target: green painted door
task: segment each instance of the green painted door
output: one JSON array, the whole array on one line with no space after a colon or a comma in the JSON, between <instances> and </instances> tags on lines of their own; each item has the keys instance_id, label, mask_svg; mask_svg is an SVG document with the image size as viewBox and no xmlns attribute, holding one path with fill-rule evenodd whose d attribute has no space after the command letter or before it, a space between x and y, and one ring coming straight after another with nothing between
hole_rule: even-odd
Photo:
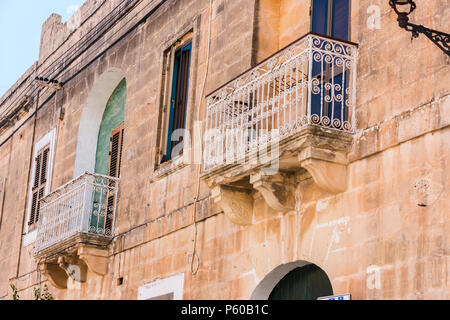
<instances>
[{"instance_id":1,"label":"green painted door","mask_svg":"<svg viewBox=\"0 0 450 320\"><path fill-rule=\"evenodd\" d=\"M120 164L121 154L114 157L114 151L121 150L123 138L123 125L125 118L126 92L126 81L124 78L114 90L106 105L101 124L99 129L96 156L95 171L96 174L119 177L120 173ZM95 189L92 195L93 206L90 221L90 232L95 233L108 235L113 231L111 230L113 217L111 215L114 203L114 197L108 194L106 188ZM118 131L120 144L114 148L113 143ZM113 170L111 170L111 159L115 165ZM99 179L99 184L103 183L103 179Z\"/></svg>"},{"instance_id":2,"label":"green painted door","mask_svg":"<svg viewBox=\"0 0 450 320\"><path fill-rule=\"evenodd\" d=\"M333 295L332 287L327 275L324 271L315 265L311 264L306 266L295 269L286 275L277 285L273 290L269 297L269 300L316 300L320 297Z\"/></svg>"},{"instance_id":3,"label":"green painted door","mask_svg":"<svg viewBox=\"0 0 450 320\"><path fill-rule=\"evenodd\" d=\"M105 109L99 131L98 137L95 169L95 173L103 175L108 175L110 145L112 133L119 126L124 123L125 117L126 91L126 82L124 78L116 88L109 99Z\"/></svg>"}]
</instances>

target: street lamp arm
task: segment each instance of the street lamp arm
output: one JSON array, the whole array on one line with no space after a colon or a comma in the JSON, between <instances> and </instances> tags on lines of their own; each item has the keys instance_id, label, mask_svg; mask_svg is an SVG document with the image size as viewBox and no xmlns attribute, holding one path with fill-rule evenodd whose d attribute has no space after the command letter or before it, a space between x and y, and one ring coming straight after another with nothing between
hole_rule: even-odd
<instances>
[{"instance_id":1,"label":"street lamp arm","mask_svg":"<svg viewBox=\"0 0 450 320\"><path fill-rule=\"evenodd\" d=\"M424 34L428 38L446 54L450 57L450 34L428 28L422 25L418 25L408 22L405 27L406 30L412 32L413 37L415 38L419 37L419 34Z\"/></svg>"},{"instance_id":2,"label":"street lamp arm","mask_svg":"<svg viewBox=\"0 0 450 320\"><path fill-rule=\"evenodd\" d=\"M420 34L424 34L428 38L437 46L447 55L450 56L450 34L428 28L421 25L417 25L409 22L409 16L417 7L414 0L389 0L389 4L394 10L398 17L397 22L398 20L399 27L404 29L412 33L413 38L418 38Z\"/></svg>"}]
</instances>

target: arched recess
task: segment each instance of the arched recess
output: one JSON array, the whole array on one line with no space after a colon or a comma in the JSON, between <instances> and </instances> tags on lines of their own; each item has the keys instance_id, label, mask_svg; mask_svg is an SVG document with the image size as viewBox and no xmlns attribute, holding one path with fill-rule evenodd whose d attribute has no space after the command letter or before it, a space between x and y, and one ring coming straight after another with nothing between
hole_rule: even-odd
<instances>
[{"instance_id":1,"label":"arched recess","mask_svg":"<svg viewBox=\"0 0 450 320\"><path fill-rule=\"evenodd\" d=\"M307 300L311 299L315 300L319 297L333 295L333 291L331 283L324 271L316 265L306 261L297 261L281 265L270 272L259 284L255 289L250 300L266 300L273 299L277 300L284 299L302 300L303 299Z\"/></svg>"},{"instance_id":2,"label":"arched recess","mask_svg":"<svg viewBox=\"0 0 450 320\"><path fill-rule=\"evenodd\" d=\"M95 173L96 161L99 133L106 107L112 95L121 82L125 78L125 74L120 69L112 68L101 75L94 85L90 92L83 110L78 132L77 147L74 171L74 179L86 172Z\"/></svg>"},{"instance_id":3,"label":"arched recess","mask_svg":"<svg viewBox=\"0 0 450 320\"><path fill-rule=\"evenodd\" d=\"M111 138L113 131L123 124L125 120L126 90L126 81L124 77L115 89L108 101L103 115L98 134L98 139L97 143L95 167L95 174L110 175L109 168L110 148Z\"/></svg>"}]
</instances>

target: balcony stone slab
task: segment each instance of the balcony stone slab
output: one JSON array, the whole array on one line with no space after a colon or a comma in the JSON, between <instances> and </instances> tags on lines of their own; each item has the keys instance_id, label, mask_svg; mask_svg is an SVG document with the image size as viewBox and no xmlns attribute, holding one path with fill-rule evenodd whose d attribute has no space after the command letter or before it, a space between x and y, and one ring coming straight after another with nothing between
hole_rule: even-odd
<instances>
[{"instance_id":1,"label":"balcony stone slab","mask_svg":"<svg viewBox=\"0 0 450 320\"><path fill-rule=\"evenodd\" d=\"M256 174L250 176L250 182L255 190L261 193L269 207L279 212L283 212L284 213L295 209L295 186L292 175L284 173L280 173L272 175L268 175L262 170Z\"/></svg>"},{"instance_id":2,"label":"balcony stone slab","mask_svg":"<svg viewBox=\"0 0 450 320\"><path fill-rule=\"evenodd\" d=\"M109 257L109 251L108 246L110 241L107 239L90 235L78 235L56 245L34 256L40 266L41 273L45 275L52 285L59 289L67 289L67 280L71 277L74 281L83 283L87 281L88 270L97 275L102 276L106 275L108 271Z\"/></svg>"},{"instance_id":3,"label":"balcony stone slab","mask_svg":"<svg viewBox=\"0 0 450 320\"><path fill-rule=\"evenodd\" d=\"M295 209L295 190L298 184L295 177L298 172L311 176L318 187L332 194L336 194L345 191L347 187L347 174L348 156L353 144L353 135L347 132L311 125L307 125L296 133L271 146L263 152L264 157L258 152L249 153L245 159L239 159L233 163L225 163L206 173L202 177L212 190L212 196L215 201L224 211L227 216L232 222L242 225L252 224L254 194L259 193L263 197L268 206L276 211L285 213Z\"/></svg>"}]
</instances>

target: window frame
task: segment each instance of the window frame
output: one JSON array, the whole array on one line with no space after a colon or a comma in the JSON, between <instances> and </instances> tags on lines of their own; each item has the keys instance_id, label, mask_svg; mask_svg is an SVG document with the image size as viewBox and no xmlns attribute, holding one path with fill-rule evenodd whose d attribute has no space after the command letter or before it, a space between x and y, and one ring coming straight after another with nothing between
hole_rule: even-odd
<instances>
[{"instance_id":1,"label":"window frame","mask_svg":"<svg viewBox=\"0 0 450 320\"><path fill-rule=\"evenodd\" d=\"M49 147L49 152L47 168L46 183L44 191L44 197L50 193L52 182L55 149L56 137L56 128L49 132L35 144L33 149L32 166L32 172L30 176L29 187L27 191L27 213L25 226L25 230L24 247L32 243L36 240L38 224L39 222L35 223L33 229L29 224L30 219L31 215L31 211L34 181L36 176L36 159L37 155L47 147Z\"/></svg>"},{"instance_id":2,"label":"window frame","mask_svg":"<svg viewBox=\"0 0 450 320\"><path fill-rule=\"evenodd\" d=\"M173 36L161 45L159 51L161 53L160 76L161 74L160 82L159 97L156 103L159 109L157 120L157 129L155 143L155 152L154 157L153 172L151 176L151 181L156 181L186 166L185 153L179 155L167 161L162 161L167 152L168 132L168 128L171 92L173 80L173 63L176 50L190 42L192 43L189 70L188 98L186 104L186 110L185 129L189 132L193 129L194 121L197 115L202 109L194 107L198 99L195 83L197 82L198 54L198 44L200 40L200 16L197 16L192 23L175 32ZM180 142L176 142L176 147Z\"/></svg>"},{"instance_id":3,"label":"window frame","mask_svg":"<svg viewBox=\"0 0 450 320\"><path fill-rule=\"evenodd\" d=\"M347 39L337 38L332 35L333 31L333 27L334 3L337 0L326 0L328 5L327 10L327 32L323 35L331 38L344 41L350 41L351 37L351 29L352 19L351 15L352 9L352 2L353 1L349 0L348 11L348 31ZM315 32L313 28L314 26L314 5L316 0L311 0L310 21L310 31L320 35L322 33ZM325 115L333 119L335 115L331 115L330 103L324 103L323 115ZM321 80L323 81L328 82L332 77L330 67L327 65L324 71L325 78ZM340 115L344 119L348 119L348 114L344 108L344 115ZM339 74L335 74L335 77L342 75L338 73ZM346 78L348 82L348 75Z\"/></svg>"},{"instance_id":4,"label":"window frame","mask_svg":"<svg viewBox=\"0 0 450 320\"><path fill-rule=\"evenodd\" d=\"M50 155L50 144L48 144L43 147L39 149L35 158L34 159L34 179L30 182L32 182L32 186L30 214L28 221L29 230L33 230L37 228L37 224L39 220L40 204L39 202L46 196L47 185L48 179L48 166ZM45 170L43 166L45 162L43 161L45 156L46 151L47 153L46 165ZM45 178L45 181L41 175L44 171L46 175ZM33 204L35 197L36 194L36 200L35 207L33 207ZM31 221L31 217L33 217L33 222Z\"/></svg>"},{"instance_id":5,"label":"window frame","mask_svg":"<svg viewBox=\"0 0 450 320\"><path fill-rule=\"evenodd\" d=\"M336 0L326 0L328 1L327 24L327 32L324 36L332 37L333 19L333 9L334 1ZM352 17L351 15L352 11L352 0L349 0L349 6L348 11L349 9L348 15L349 19L348 24L348 39L339 39L341 40L350 41L351 37L351 33ZM310 21L310 31L313 32L314 18L314 4L315 0L311 0Z\"/></svg>"},{"instance_id":6,"label":"window frame","mask_svg":"<svg viewBox=\"0 0 450 320\"><path fill-rule=\"evenodd\" d=\"M200 114L205 110L201 103L203 99L198 94L197 84L202 74L199 69L199 59L200 51L199 46L203 41L201 37L202 31L202 22L205 17L204 13L200 13L193 17L188 19L185 24L178 24L181 26L175 29L171 36L159 45L159 49L156 49L159 54L159 94L154 103L157 111L157 116L155 120L156 135L153 141L153 171L150 177L150 183L156 182L184 168L195 160L191 158L193 152L185 152L171 160L163 163L161 161L162 147L165 143L167 130L164 126L167 112L165 113L167 84L166 83L170 78L168 71L169 67L168 53L174 46L182 44L188 40L192 39L191 63L190 67L189 96L187 104L187 110L186 129L191 135L191 139L198 134L196 130L195 120L200 118Z\"/></svg>"},{"instance_id":7,"label":"window frame","mask_svg":"<svg viewBox=\"0 0 450 320\"><path fill-rule=\"evenodd\" d=\"M176 142L171 140L171 136L174 131L178 129L187 129L187 120L189 96L189 92L191 76L192 52L192 38L186 40L180 45L173 48L170 52L171 57L170 66L171 74L169 75L171 80L167 84L170 92L169 101L166 107L170 110L167 111L168 120L166 134L165 153L161 160L161 164L172 160L171 152L176 145ZM187 62L185 59L184 52L188 52ZM180 110L180 104L184 102L184 106L181 106L182 110ZM187 65L187 70L182 69Z\"/></svg>"},{"instance_id":8,"label":"window frame","mask_svg":"<svg viewBox=\"0 0 450 320\"><path fill-rule=\"evenodd\" d=\"M183 300L184 286L184 281L185 277L183 273L170 277L152 282L144 285L138 288L138 300L155 300L155 298L159 298L171 295L173 295L173 300Z\"/></svg>"}]
</instances>

